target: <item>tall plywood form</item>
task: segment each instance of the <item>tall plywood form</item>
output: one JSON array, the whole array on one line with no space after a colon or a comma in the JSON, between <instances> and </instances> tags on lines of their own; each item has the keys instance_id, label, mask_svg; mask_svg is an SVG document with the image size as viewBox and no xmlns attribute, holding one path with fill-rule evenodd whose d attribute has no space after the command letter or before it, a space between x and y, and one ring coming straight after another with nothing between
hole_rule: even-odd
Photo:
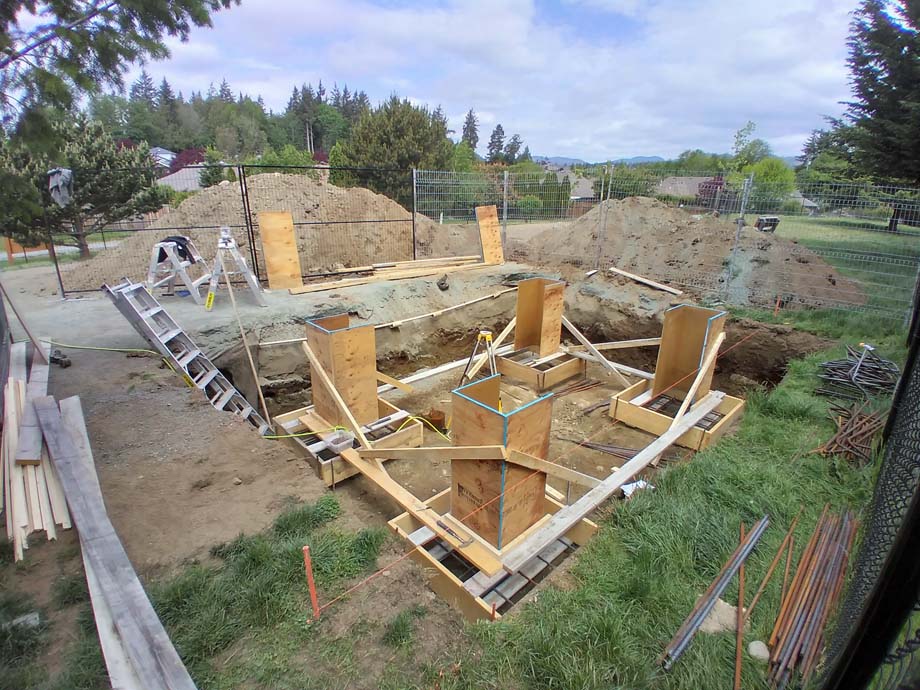
<instances>
[{"instance_id":1,"label":"tall plywood form","mask_svg":"<svg viewBox=\"0 0 920 690\"><path fill-rule=\"evenodd\" d=\"M493 205L476 207L476 214L480 235L482 251L482 258L484 263L494 265L503 264L504 260L501 236L501 230L497 213L497 207Z\"/></svg>"},{"instance_id":2,"label":"tall plywood form","mask_svg":"<svg viewBox=\"0 0 920 690\"><path fill-rule=\"evenodd\" d=\"M296 242L296 237L291 213L286 211L279 212L259 212L257 215L263 253L268 277L268 281L270 289L284 289L301 287L303 282L299 255Z\"/></svg>"},{"instance_id":3,"label":"tall plywood form","mask_svg":"<svg viewBox=\"0 0 920 690\"><path fill-rule=\"evenodd\" d=\"M671 308L666 312L652 390L653 397L663 393L676 398L682 398L693 383L698 370L711 346L723 331L727 316L726 312L688 305L679 305ZM714 368L714 363L706 373L695 397L699 400L709 392Z\"/></svg>"},{"instance_id":4,"label":"tall plywood form","mask_svg":"<svg viewBox=\"0 0 920 690\"><path fill-rule=\"evenodd\" d=\"M451 514L497 548L501 549L543 517L546 475L510 462L490 460L457 460L452 460ZM499 412L500 374L455 389L452 395L452 438L455 445L487 445L498 444L545 459L548 453L552 406L551 393L510 412Z\"/></svg>"},{"instance_id":5,"label":"tall plywood form","mask_svg":"<svg viewBox=\"0 0 920 690\"><path fill-rule=\"evenodd\" d=\"M561 339L562 319L564 307L564 284L558 281L541 278L535 278L519 282L518 289L516 311L515 338L515 350L532 349L540 358L556 353L559 349Z\"/></svg>"},{"instance_id":6,"label":"tall plywood form","mask_svg":"<svg viewBox=\"0 0 920 690\"><path fill-rule=\"evenodd\" d=\"M342 398L359 424L366 424L379 419L377 396L375 336L373 325L350 327L348 314L340 314L306 322L306 335L311 348ZM312 396L316 414L332 425L346 425L347 421L341 413L330 392L318 377L311 376Z\"/></svg>"}]
</instances>

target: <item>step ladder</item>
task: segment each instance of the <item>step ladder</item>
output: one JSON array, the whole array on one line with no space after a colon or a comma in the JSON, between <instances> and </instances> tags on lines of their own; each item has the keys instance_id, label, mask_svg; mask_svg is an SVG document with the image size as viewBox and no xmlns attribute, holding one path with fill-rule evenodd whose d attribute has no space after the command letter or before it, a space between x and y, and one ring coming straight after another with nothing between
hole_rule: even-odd
<instances>
[{"instance_id":1,"label":"step ladder","mask_svg":"<svg viewBox=\"0 0 920 690\"><path fill-rule=\"evenodd\" d=\"M211 276L207 273L196 279L192 279L188 272L189 267L197 263L204 263L204 259L200 255L192 242L187 238L177 238L184 240L185 249L191 256L185 260L179 256L180 249L178 243L171 238L167 238L157 243L152 246L146 286L151 293L156 289L165 285L167 294L173 294L177 277L184 285L197 305L203 304L204 300L200 292L200 286L208 281Z\"/></svg>"},{"instance_id":2,"label":"step ladder","mask_svg":"<svg viewBox=\"0 0 920 690\"><path fill-rule=\"evenodd\" d=\"M103 290L127 320L167 361L189 386L201 390L215 409L231 412L248 421L264 435L271 430L269 424L195 344L143 284L133 283L126 279L123 283L113 287L103 285Z\"/></svg>"},{"instance_id":3,"label":"step ladder","mask_svg":"<svg viewBox=\"0 0 920 690\"><path fill-rule=\"evenodd\" d=\"M210 311L213 305L221 276L226 275L227 279L239 275L245 279L257 303L263 307L268 307L262 295L261 286L248 266L241 254L229 227L223 225L220 229L220 236L215 257L210 275L210 284L205 303L205 308ZM230 269L231 266L235 266L235 270Z\"/></svg>"}]
</instances>

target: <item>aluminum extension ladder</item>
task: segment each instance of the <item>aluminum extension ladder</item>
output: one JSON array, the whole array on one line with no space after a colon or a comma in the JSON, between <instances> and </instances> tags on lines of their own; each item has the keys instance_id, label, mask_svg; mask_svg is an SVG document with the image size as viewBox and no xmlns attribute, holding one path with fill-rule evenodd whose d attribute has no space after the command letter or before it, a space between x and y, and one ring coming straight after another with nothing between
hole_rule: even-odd
<instances>
[{"instance_id":1,"label":"aluminum extension ladder","mask_svg":"<svg viewBox=\"0 0 920 690\"><path fill-rule=\"evenodd\" d=\"M103 286L104 291L127 320L167 361L189 386L201 390L212 405L218 410L229 411L248 421L264 435L270 431L269 424L195 344L143 284L134 283L127 279L123 283L114 287Z\"/></svg>"}]
</instances>

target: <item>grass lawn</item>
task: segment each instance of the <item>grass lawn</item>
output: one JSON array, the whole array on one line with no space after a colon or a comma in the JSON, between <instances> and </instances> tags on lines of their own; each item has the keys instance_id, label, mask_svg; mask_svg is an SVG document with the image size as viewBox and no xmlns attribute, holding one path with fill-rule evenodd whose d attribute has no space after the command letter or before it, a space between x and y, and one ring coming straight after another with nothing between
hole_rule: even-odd
<instances>
[{"instance_id":1,"label":"grass lawn","mask_svg":"<svg viewBox=\"0 0 920 690\"><path fill-rule=\"evenodd\" d=\"M347 600L326 612L318 625L306 625L304 612L309 610L300 546L310 543L320 588L333 593L343 591L373 569L386 532L380 525L354 533L335 528L339 506L332 494L311 505L292 506L265 532L215 547L210 562L191 565L174 577L153 582L149 588L154 605L200 689L261 688L303 690L347 687L363 679L362 687L456 690L505 689L714 688L732 685L735 634L698 635L669 674L660 670L655 659L736 546L740 521L749 527L766 513L772 522L747 564L748 598L761 580L793 517L804 508L795 538L799 555L825 502L863 512L870 499L878 464L860 468L809 452L833 434L825 399L813 395L818 362L844 354L844 345L871 338L883 356L902 361L905 353L900 325L876 317L828 312L782 312L778 319L839 340L832 349L791 363L786 377L773 391L750 391L747 409L736 432L693 458L667 467L654 478L655 489L638 493L628 502L613 502L601 511L599 533L573 558L566 577L541 585L535 597L498 623L468 625L459 651L443 652L406 667L404 660L415 653L413 631L426 610L416 605L388 621L371 619L361 626L342 626ZM49 633L39 629L27 648L0 637L0 688L98 688L105 674L84 592L74 581L59 583L56 598L61 604L82 600L79 637L66 661L63 674L49 682L34 661ZM767 639L778 610L781 577L774 577L753 615L745 642ZM370 638L392 650L392 656L380 660L376 678L362 678L358 660ZM766 688L765 667L744 654L744 688ZM0 599L0 624L19 610L6 595ZM769 312L738 311L736 315L775 320ZM738 601L735 581L723 595L726 602Z\"/></svg>"}]
</instances>

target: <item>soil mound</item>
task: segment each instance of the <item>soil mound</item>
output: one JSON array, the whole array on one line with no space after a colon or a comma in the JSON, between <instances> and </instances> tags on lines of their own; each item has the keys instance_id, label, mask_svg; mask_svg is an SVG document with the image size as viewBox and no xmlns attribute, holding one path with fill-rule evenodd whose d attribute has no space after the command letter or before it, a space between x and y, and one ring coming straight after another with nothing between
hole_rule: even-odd
<instances>
[{"instance_id":1,"label":"soil mound","mask_svg":"<svg viewBox=\"0 0 920 690\"><path fill-rule=\"evenodd\" d=\"M359 187L339 187L314 176L285 174L274 172L247 177L247 190L253 223L258 224L258 212L286 210L292 213L303 272L318 272L336 267L366 265L371 263L412 259L413 233L411 212L387 197ZM249 244L239 182L227 182L204 189L185 200L176 208L166 207L149 217L144 230L116 240L117 247L99 251L90 259L63 268L65 285L70 289L93 289L126 276L145 281L152 245L169 235L188 235L209 264L215 255L220 225L230 226L244 256L250 262ZM432 221L420 216L415 221L427 236ZM201 274L205 267L193 267L193 277ZM256 250L261 250L256 225Z\"/></svg>"},{"instance_id":2,"label":"soil mound","mask_svg":"<svg viewBox=\"0 0 920 690\"><path fill-rule=\"evenodd\" d=\"M631 197L599 205L573 222L555 224L534 236L524 244L523 251L527 258L543 265L557 257L575 257L592 264L605 208L608 212L602 262L658 280L710 289L725 278L737 226L731 219L691 214L651 198ZM865 296L858 283L842 276L816 253L794 242L745 227L734 264L730 287L732 302L772 307L778 297L785 306L806 300L812 306L830 305L843 297L850 302L865 303Z\"/></svg>"}]
</instances>

